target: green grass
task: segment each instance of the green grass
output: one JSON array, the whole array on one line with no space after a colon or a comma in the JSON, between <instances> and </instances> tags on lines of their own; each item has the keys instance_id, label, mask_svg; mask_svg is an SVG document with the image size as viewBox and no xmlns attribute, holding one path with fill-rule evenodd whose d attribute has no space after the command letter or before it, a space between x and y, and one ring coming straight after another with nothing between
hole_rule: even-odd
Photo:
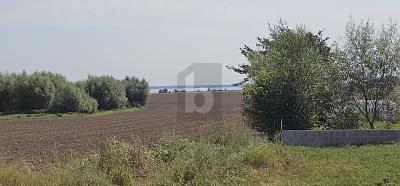
<instances>
[{"instance_id":1,"label":"green grass","mask_svg":"<svg viewBox=\"0 0 400 186\"><path fill-rule=\"evenodd\" d=\"M4 114L0 113L0 120L8 120L29 119L41 119L54 118L75 117L93 117L107 115L118 113L129 112L133 112L141 109L139 108L123 108L121 109L116 109L110 110L98 111L94 113L80 113L76 112L62 113L50 113L38 112L19 114Z\"/></svg>"},{"instance_id":2,"label":"green grass","mask_svg":"<svg viewBox=\"0 0 400 186\"><path fill-rule=\"evenodd\" d=\"M156 185L400 185L400 144L333 147L320 148L314 147L295 147L269 142L254 136L250 130L242 127L229 127L207 133L193 139L179 138L172 137L164 139L156 146L149 148L144 146L139 143L129 144L114 138L108 140L101 144L98 152L84 159L80 159L70 162L57 164L36 171L30 166L22 164L0 165L0 185Z\"/></svg>"},{"instance_id":3,"label":"green grass","mask_svg":"<svg viewBox=\"0 0 400 186\"><path fill-rule=\"evenodd\" d=\"M291 170L287 179L283 181L285 184L308 185L314 184L319 185L400 185L400 144L394 144L392 145L373 145L359 146L337 147L322 148L300 147L292 147L288 148L288 153L300 157L302 163L300 168Z\"/></svg>"},{"instance_id":4,"label":"green grass","mask_svg":"<svg viewBox=\"0 0 400 186\"><path fill-rule=\"evenodd\" d=\"M380 121L375 123L375 128L378 129L400 129L400 123L396 123L382 122Z\"/></svg>"}]
</instances>

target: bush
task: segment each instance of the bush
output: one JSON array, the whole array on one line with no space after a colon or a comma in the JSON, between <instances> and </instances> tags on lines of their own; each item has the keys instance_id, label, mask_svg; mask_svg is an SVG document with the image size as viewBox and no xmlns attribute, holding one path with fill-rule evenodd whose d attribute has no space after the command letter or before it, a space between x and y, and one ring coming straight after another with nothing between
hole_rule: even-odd
<instances>
[{"instance_id":1,"label":"bush","mask_svg":"<svg viewBox=\"0 0 400 186\"><path fill-rule=\"evenodd\" d=\"M6 112L16 112L38 110L46 110L54 98L56 93L61 87L65 85L66 80L63 76L49 72L36 72L30 75L23 71L20 75L15 73L2 75L0 82L0 93L2 96L0 99L1 111Z\"/></svg>"},{"instance_id":2,"label":"bush","mask_svg":"<svg viewBox=\"0 0 400 186\"><path fill-rule=\"evenodd\" d=\"M111 177L113 184L122 185L131 185L136 178L144 177L152 171L153 165L153 159L149 152L143 146L138 143L133 146L129 144L119 141L114 138L110 138L100 145L99 163L99 167L101 171L102 171Z\"/></svg>"},{"instance_id":3,"label":"bush","mask_svg":"<svg viewBox=\"0 0 400 186\"><path fill-rule=\"evenodd\" d=\"M5 112L14 109L13 98L12 98L14 87L13 88L14 81L11 76L7 75L8 74L4 75L0 73L0 112Z\"/></svg>"},{"instance_id":4,"label":"bush","mask_svg":"<svg viewBox=\"0 0 400 186\"><path fill-rule=\"evenodd\" d=\"M100 109L113 109L122 108L126 106L127 100L124 86L122 82L110 76L102 76L98 77L94 76L90 76L86 82L85 90L89 93L89 95L97 100Z\"/></svg>"},{"instance_id":5,"label":"bush","mask_svg":"<svg viewBox=\"0 0 400 186\"><path fill-rule=\"evenodd\" d=\"M37 109L39 110L43 110L48 108L50 103L55 96L56 91L57 91L55 82L53 82L53 77L56 76L49 72L36 72L24 79L24 74L19 85L21 85L17 89L17 95L21 95L20 109L27 110L33 110ZM65 83L65 81L61 83Z\"/></svg>"},{"instance_id":6,"label":"bush","mask_svg":"<svg viewBox=\"0 0 400 186\"><path fill-rule=\"evenodd\" d=\"M129 159L129 155L130 149L128 144L119 141L114 138L113 139L109 139L102 143L100 147L100 153L99 166L102 171L111 176L113 184L122 185L130 185L133 178L133 170L130 166Z\"/></svg>"},{"instance_id":7,"label":"bush","mask_svg":"<svg viewBox=\"0 0 400 186\"><path fill-rule=\"evenodd\" d=\"M110 176L100 170L98 166L99 161L99 157L95 155L96 156L90 156L89 158L80 160L73 161L72 163L60 169L53 171L57 175L49 175L49 177L60 177L59 183L54 183L54 179L50 183L42 184L43 185L51 184L52 185L92 185L107 186L113 184L110 178Z\"/></svg>"},{"instance_id":8,"label":"bush","mask_svg":"<svg viewBox=\"0 0 400 186\"><path fill-rule=\"evenodd\" d=\"M116 79L110 76L100 76L102 77L89 76L88 80L74 83L67 81L65 77L58 74L43 71L34 73L29 76L25 71L21 73L4 74L0 73L0 110L1 114L44 112L75 112L92 113L98 109L114 109L126 107L129 100L129 106L145 106L149 92L149 87L148 82L144 79L139 80L137 77L127 77L122 81Z\"/></svg>"},{"instance_id":9,"label":"bush","mask_svg":"<svg viewBox=\"0 0 400 186\"><path fill-rule=\"evenodd\" d=\"M330 129L356 129L360 127L360 119L361 117L359 112L353 108L348 106L346 106L338 109L330 116L326 122L327 128Z\"/></svg>"},{"instance_id":10,"label":"bush","mask_svg":"<svg viewBox=\"0 0 400 186\"><path fill-rule=\"evenodd\" d=\"M268 136L271 140L280 129L282 120L284 129L310 129L316 126L322 125L325 114L325 109L330 106L330 87L331 81L327 75L329 73L326 67L330 62L331 58L330 48L326 44L326 39L319 34L315 35L307 31L302 27L291 29L283 23L276 26L270 27L270 33L268 38L259 38L259 44L261 50L253 50L246 46L242 51L249 61L250 65L246 67L246 71L251 78L251 82L246 84L243 89L243 111L249 122L252 127L260 131L268 133Z\"/></svg>"},{"instance_id":11,"label":"bush","mask_svg":"<svg viewBox=\"0 0 400 186\"><path fill-rule=\"evenodd\" d=\"M149 94L149 87L148 83L145 79L139 80L138 78L134 77L130 77L126 76L126 77L123 81L125 89L126 96L128 100L129 105L132 106L138 106L138 107L146 105L146 101Z\"/></svg>"},{"instance_id":12,"label":"bush","mask_svg":"<svg viewBox=\"0 0 400 186\"><path fill-rule=\"evenodd\" d=\"M164 143L154 151L158 166L155 173L157 185L217 185L223 183L228 185L233 184L247 184L252 182L251 178L244 176L249 174L249 167L244 165L241 157L236 153L229 150L220 145L198 142L187 140L174 140Z\"/></svg>"},{"instance_id":13,"label":"bush","mask_svg":"<svg viewBox=\"0 0 400 186\"><path fill-rule=\"evenodd\" d=\"M72 112L93 113L97 111L98 104L96 100L88 95L89 94L86 94L84 90L71 83L67 83L62 89L57 92L55 97L50 106L49 109L50 112L60 112L58 113Z\"/></svg>"}]
</instances>

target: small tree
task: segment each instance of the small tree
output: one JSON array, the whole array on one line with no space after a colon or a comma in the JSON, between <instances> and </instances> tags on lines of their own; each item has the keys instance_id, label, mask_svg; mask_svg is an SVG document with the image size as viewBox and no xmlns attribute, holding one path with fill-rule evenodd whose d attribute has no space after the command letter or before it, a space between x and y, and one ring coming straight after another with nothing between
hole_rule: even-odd
<instances>
[{"instance_id":1,"label":"small tree","mask_svg":"<svg viewBox=\"0 0 400 186\"><path fill-rule=\"evenodd\" d=\"M235 71L241 73L246 74L251 82L244 85L243 96L243 106L244 114L248 119L252 127L268 133L270 138L280 129L280 123L282 118L285 129L310 129L315 126L319 126L328 117L325 111L332 109L331 101L332 95L330 91L330 86L328 74L326 66L331 60L331 55L330 48L326 43L327 38L323 38L321 32L315 35L306 31L302 26L292 30L282 22L278 25L270 28L270 34L268 38L259 38L258 47L262 50L254 50L246 46L241 52L247 57L249 64L239 67L244 69Z\"/></svg>"},{"instance_id":2,"label":"small tree","mask_svg":"<svg viewBox=\"0 0 400 186\"><path fill-rule=\"evenodd\" d=\"M339 59L343 76L345 76L348 87L347 91L351 94L352 100L355 106L364 117L372 130L374 127L374 122L378 119L378 115L381 108L380 102L387 100L389 96L393 91L396 84L399 71L400 59L400 39L397 24L390 24L386 26L382 26L382 29L377 32L372 24L367 20L357 24L352 20L346 25L346 34L344 46Z\"/></svg>"}]
</instances>

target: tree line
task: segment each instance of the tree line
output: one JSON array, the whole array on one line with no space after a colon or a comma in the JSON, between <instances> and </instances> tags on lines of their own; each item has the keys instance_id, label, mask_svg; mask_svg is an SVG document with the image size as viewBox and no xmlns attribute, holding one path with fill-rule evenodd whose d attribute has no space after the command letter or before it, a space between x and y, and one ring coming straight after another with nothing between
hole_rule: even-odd
<instances>
[{"instance_id":1,"label":"tree line","mask_svg":"<svg viewBox=\"0 0 400 186\"><path fill-rule=\"evenodd\" d=\"M77 82L70 82L62 75L55 73L43 71L27 74L25 71L21 73L0 73L0 112L4 114L17 113L42 112L57 113L73 112L92 113L101 110L115 109L127 107L139 107L145 105L149 92L149 86L147 80L128 76L122 80L117 79L111 76L90 76L85 80Z\"/></svg>"},{"instance_id":2,"label":"tree line","mask_svg":"<svg viewBox=\"0 0 400 186\"><path fill-rule=\"evenodd\" d=\"M360 127L360 121L365 121L372 130L377 120L385 120L381 113L388 110L389 105L400 106L399 95L395 90L399 84L400 50L400 38L397 24L389 23L378 28L367 20L360 21L360 24L351 19L346 26L346 33L343 41L328 43L329 38L323 36L323 32L313 33L303 26L298 26L292 30L283 20L275 25L269 25L269 36L258 38L257 49L253 49L246 45L241 50L242 54L248 59L248 63L227 67L246 76L242 82L243 88L243 112L252 127L268 133L271 138L280 130L281 126L285 129L348 129Z\"/></svg>"}]
</instances>

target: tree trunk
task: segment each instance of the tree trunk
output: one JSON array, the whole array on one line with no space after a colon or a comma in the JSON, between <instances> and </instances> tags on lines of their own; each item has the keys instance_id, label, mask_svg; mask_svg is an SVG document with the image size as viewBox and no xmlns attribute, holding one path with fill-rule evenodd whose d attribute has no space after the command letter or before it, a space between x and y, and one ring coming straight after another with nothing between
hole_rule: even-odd
<instances>
[{"instance_id":1,"label":"tree trunk","mask_svg":"<svg viewBox=\"0 0 400 186\"><path fill-rule=\"evenodd\" d=\"M374 122L370 121L368 121L368 123L370 127L370 129L374 129Z\"/></svg>"}]
</instances>

